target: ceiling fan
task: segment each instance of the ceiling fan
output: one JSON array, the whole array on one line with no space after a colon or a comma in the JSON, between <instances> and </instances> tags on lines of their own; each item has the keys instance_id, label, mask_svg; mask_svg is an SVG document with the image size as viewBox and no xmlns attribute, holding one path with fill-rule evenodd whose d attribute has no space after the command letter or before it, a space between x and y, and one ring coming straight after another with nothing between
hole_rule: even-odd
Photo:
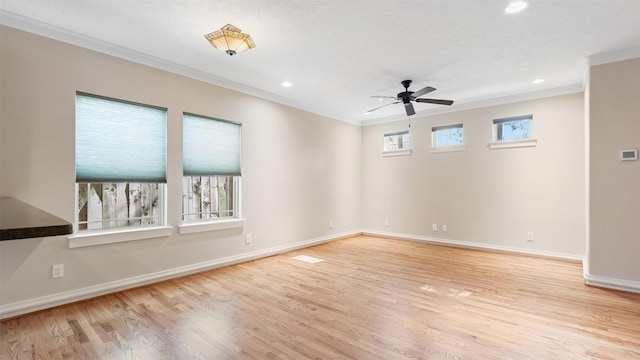
<instances>
[{"instance_id":1,"label":"ceiling fan","mask_svg":"<svg viewBox=\"0 0 640 360\"><path fill-rule=\"evenodd\" d=\"M394 99L395 101L375 108L367 111L367 113L370 113L381 108L389 105L403 103L405 107L406 115L410 116L415 114L415 110L411 102L413 101L421 103L428 103L442 105L452 105L454 100L444 100L436 99L420 98L418 97L436 90L435 88L428 86L414 92L408 90L413 80L405 80L401 82L406 91L398 93L396 97L390 96L372 96L372 98L389 99Z\"/></svg>"}]
</instances>

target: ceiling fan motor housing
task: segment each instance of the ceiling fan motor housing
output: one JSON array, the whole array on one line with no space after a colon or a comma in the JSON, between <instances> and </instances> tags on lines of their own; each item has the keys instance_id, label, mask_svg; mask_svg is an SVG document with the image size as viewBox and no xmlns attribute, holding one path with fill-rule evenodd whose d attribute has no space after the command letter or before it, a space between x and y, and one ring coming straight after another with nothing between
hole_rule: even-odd
<instances>
[{"instance_id":1,"label":"ceiling fan motor housing","mask_svg":"<svg viewBox=\"0 0 640 360\"><path fill-rule=\"evenodd\" d=\"M403 103L409 103L411 100L411 96L414 92L409 91L405 91L405 92L398 93L397 96L398 99L402 99Z\"/></svg>"}]
</instances>

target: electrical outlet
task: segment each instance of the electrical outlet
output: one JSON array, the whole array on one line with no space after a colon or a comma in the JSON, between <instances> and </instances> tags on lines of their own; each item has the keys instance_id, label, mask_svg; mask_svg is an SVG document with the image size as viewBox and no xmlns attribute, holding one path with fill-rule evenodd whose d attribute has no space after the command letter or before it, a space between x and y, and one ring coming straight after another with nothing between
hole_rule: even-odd
<instances>
[{"instance_id":1,"label":"electrical outlet","mask_svg":"<svg viewBox=\"0 0 640 360\"><path fill-rule=\"evenodd\" d=\"M333 227L333 221L329 221L329 229L332 229Z\"/></svg>"},{"instance_id":2,"label":"electrical outlet","mask_svg":"<svg viewBox=\"0 0 640 360\"><path fill-rule=\"evenodd\" d=\"M245 240L246 244L251 244L252 240L251 234L246 234L245 236Z\"/></svg>"},{"instance_id":3,"label":"electrical outlet","mask_svg":"<svg viewBox=\"0 0 640 360\"><path fill-rule=\"evenodd\" d=\"M534 233L532 232L528 232L527 235L527 241L532 242L534 239Z\"/></svg>"},{"instance_id":4,"label":"electrical outlet","mask_svg":"<svg viewBox=\"0 0 640 360\"><path fill-rule=\"evenodd\" d=\"M52 266L52 271L51 275L52 279L58 278L62 278L64 275L64 264L56 264Z\"/></svg>"},{"instance_id":5,"label":"electrical outlet","mask_svg":"<svg viewBox=\"0 0 640 360\"><path fill-rule=\"evenodd\" d=\"M385 227L389 227L389 220L387 219L384 220L384 225Z\"/></svg>"},{"instance_id":6,"label":"electrical outlet","mask_svg":"<svg viewBox=\"0 0 640 360\"><path fill-rule=\"evenodd\" d=\"M432 226L432 230L435 232L439 231L438 230L438 226L437 224L433 224Z\"/></svg>"},{"instance_id":7,"label":"electrical outlet","mask_svg":"<svg viewBox=\"0 0 640 360\"><path fill-rule=\"evenodd\" d=\"M442 230L443 232L447 232L448 230L448 229L447 225L442 225Z\"/></svg>"}]
</instances>

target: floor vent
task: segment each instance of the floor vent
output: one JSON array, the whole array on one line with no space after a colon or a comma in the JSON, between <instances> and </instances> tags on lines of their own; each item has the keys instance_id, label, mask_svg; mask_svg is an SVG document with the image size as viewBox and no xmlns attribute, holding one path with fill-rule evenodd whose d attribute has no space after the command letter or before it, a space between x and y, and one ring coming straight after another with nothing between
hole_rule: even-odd
<instances>
[{"instance_id":1,"label":"floor vent","mask_svg":"<svg viewBox=\"0 0 640 360\"><path fill-rule=\"evenodd\" d=\"M305 255L299 255L292 258L294 259L302 261L309 263L317 263L325 260L321 259Z\"/></svg>"}]
</instances>

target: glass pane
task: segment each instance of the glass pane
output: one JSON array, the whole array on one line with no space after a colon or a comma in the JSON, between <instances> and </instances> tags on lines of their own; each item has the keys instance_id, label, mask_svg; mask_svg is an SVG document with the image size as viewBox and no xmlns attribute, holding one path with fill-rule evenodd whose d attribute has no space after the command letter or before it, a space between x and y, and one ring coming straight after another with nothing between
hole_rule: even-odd
<instances>
[{"instance_id":1,"label":"glass pane","mask_svg":"<svg viewBox=\"0 0 640 360\"><path fill-rule=\"evenodd\" d=\"M507 141L529 139L531 138L531 126L532 118L521 118L523 119L518 119L503 121L494 121L494 125L496 128L496 141Z\"/></svg>"},{"instance_id":2,"label":"glass pane","mask_svg":"<svg viewBox=\"0 0 640 360\"><path fill-rule=\"evenodd\" d=\"M189 221L231 217L235 217L234 206L234 176L185 176L183 179L183 221Z\"/></svg>"},{"instance_id":3,"label":"glass pane","mask_svg":"<svg viewBox=\"0 0 640 360\"><path fill-rule=\"evenodd\" d=\"M463 131L462 127L448 127L450 128L436 129L434 132L434 147L461 145L463 144Z\"/></svg>"},{"instance_id":4,"label":"glass pane","mask_svg":"<svg viewBox=\"0 0 640 360\"><path fill-rule=\"evenodd\" d=\"M401 132L385 134L384 137L384 144L383 151L406 150L410 149L410 137L408 131L403 131Z\"/></svg>"},{"instance_id":5,"label":"glass pane","mask_svg":"<svg viewBox=\"0 0 640 360\"><path fill-rule=\"evenodd\" d=\"M113 228L119 228L131 226L156 225L160 224L159 191L161 184L153 183L79 183L78 188L78 230L91 230Z\"/></svg>"}]
</instances>

